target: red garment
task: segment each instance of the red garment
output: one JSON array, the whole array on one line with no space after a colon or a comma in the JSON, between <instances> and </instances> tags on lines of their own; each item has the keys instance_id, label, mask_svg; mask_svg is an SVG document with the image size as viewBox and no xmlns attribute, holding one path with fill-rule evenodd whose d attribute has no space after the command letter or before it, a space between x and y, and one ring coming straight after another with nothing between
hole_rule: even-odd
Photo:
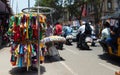
<instances>
[{"instance_id":1,"label":"red garment","mask_svg":"<svg viewBox=\"0 0 120 75\"><path fill-rule=\"evenodd\" d=\"M16 24L13 29L14 33L13 39L15 40L13 41L16 41L20 40L20 26L16 26Z\"/></svg>"},{"instance_id":2,"label":"red garment","mask_svg":"<svg viewBox=\"0 0 120 75\"><path fill-rule=\"evenodd\" d=\"M36 25L32 25L33 33L33 38L36 39L38 38L38 30Z\"/></svg>"},{"instance_id":3,"label":"red garment","mask_svg":"<svg viewBox=\"0 0 120 75\"><path fill-rule=\"evenodd\" d=\"M53 34L57 35L61 35L62 33L62 25L61 24L57 24L55 27L55 33Z\"/></svg>"}]
</instances>

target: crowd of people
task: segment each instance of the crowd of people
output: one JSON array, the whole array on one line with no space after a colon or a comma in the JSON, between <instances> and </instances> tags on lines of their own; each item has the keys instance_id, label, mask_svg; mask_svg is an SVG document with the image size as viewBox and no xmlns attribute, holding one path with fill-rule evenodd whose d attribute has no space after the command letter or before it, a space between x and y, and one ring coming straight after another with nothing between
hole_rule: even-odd
<instances>
[{"instance_id":1,"label":"crowd of people","mask_svg":"<svg viewBox=\"0 0 120 75\"><path fill-rule=\"evenodd\" d=\"M92 39L91 44L91 46L96 46L94 41L95 40L93 39L98 40L104 51L107 51L108 50L108 46L110 46L112 48L113 52L116 52L117 50L117 43L118 33L117 35L118 31L118 26L119 26L117 22L114 26L112 25L111 24L111 23L106 20L102 25L103 28L102 29L99 33L96 33L96 29L94 24L91 23L93 22L87 21L80 21L80 25L78 26L76 38L77 42L77 47L79 47L81 49L90 49L88 45L87 46L86 38L89 37ZM58 23L58 21L54 26L54 28L51 27L51 28L48 27L46 30L46 32L51 32L49 35L52 35L50 34L55 35L62 36L66 38L67 35L71 35L73 31L73 27L72 29L73 24L71 23L70 25L70 22L66 24L62 25L62 23ZM95 36L98 34L102 35L99 37ZM49 30L50 28L52 30ZM49 26L49 24L47 25ZM47 35L49 34L45 34ZM64 27L66 28L63 28Z\"/></svg>"},{"instance_id":2,"label":"crowd of people","mask_svg":"<svg viewBox=\"0 0 120 75\"><path fill-rule=\"evenodd\" d=\"M92 39L91 44L91 46L95 46L94 38L95 40L100 39L99 42L105 52L108 50L108 46L110 46L115 53L117 50L117 39L119 35L117 34L118 32L118 27L119 29L118 21L115 25L111 25L110 21L106 20L102 25L103 26L102 30L98 33L96 31L95 25L90 21L81 21L80 20L79 25L76 25L77 29L76 28L77 32L76 39L77 41L76 46L80 48L81 49L90 49L88 45L87 46L86 38L89 37ZM46 23L47 25L45 32L45 36L48 37L52 35L62 36L66 38L66 36L71 35L72 35L74 29L71 27L73 27L75 23L68 21L67 23L63 23L57 22L52 26L50 25L52 25L49 21ZM98 37L96 36L96 34L100 34L102 36ZM0 29L1 31L2 29L2 28ZM62 46L63 48L63 43ZM76 24L78 24L77 22Z\"/></svg>"},{"instance_id":3,"label":"crowd of people","mask_svg":"<svg viewBox=\"0 0 120 75\"><path fill-rule=\"evenodd\" d=\"M109 22L107 21L103 24L104 28L105 29L103 29L101 34L101 38L99 42L105 52L108 52L108 48L109 50L108 46L112 48L113 53L117 53L117 48L118 44L117 43L117 39L119 36L119 26L118 22L113 25L115 26L111 26Z\"/></svg>"}]
</instances>

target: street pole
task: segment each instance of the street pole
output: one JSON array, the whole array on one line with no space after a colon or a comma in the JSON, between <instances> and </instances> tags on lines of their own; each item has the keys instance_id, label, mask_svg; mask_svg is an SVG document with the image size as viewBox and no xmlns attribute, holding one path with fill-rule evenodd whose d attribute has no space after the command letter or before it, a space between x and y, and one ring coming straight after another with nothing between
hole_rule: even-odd
<instances>
[{"instance_id":1,"label":"street pole","mask_svg":"<svg viewBox=\"0 0 120 75\"><path fill-rule=\"evenodd\" d=\"M12 10L13 8L14 0L12 0Z\"/></svg>"},{"instance_id":2,"label":"street pole","mask_svg":"<svg viewBox=\"0 0 120 75\"><path fill-rule=\"evenodd\" d=\"M40 47L40 28L39 15L39 7L37 10L37 16L38 28L38 75L40 75L40 52L41 54ZM41 0L38 0L38 8L39 6L39 1Z\"/></svg>"},{"instance_id":3,"label":"street pole","mask_svg":"<svg viewBox=\"0 0 120 75\"><path fill-rule=\"evenodd\" d=\"M28 0L28 13L30 10L30 0Z\"/></svg>"}]
</instances>

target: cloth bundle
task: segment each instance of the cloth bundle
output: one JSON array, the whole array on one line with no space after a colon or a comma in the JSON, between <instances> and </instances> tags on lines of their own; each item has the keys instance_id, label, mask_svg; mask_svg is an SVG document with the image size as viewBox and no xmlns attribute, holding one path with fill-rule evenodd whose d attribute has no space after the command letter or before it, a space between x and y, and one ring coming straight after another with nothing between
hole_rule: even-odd
<instances>
[{"instance_id":1,"label":"cloth bundle","mask_svg":"<svg viewBox=\"0 0 120 75\"><path fill-rule=\"evenodd\" d=\"M46 24L44 19L42 19L41 19L43 17L40 16L39 18L42 20L38 21L40 22L38 23L37 18L37 16L29 15L24 15L20 16L12 16L10 19L10 23L8 33L10 35L14 35L12 36L14 41L16 42L28 40L32 40L36 39L37 41L38 37L38 28L40 28L40 39L44 38L43 37L44 31L45 33ZM40 25L40 27L38 27L38 24L41 24Z\"/></svg>"},{"instance_id":2,"label":"cloth bundle","mask_svg":"<svg viewBox=\"0 0 120 75\"><path fill-rule=\"evenodd\" d=\"M14 66L23 67L27 67L27 71L30 66L37 65L38 60L37 56L38 52L38 42L37 44L38 38L38 28L40 28L40 39L39 37L40 41L43 37L43 33L44 35L46 25L45 20L46 19L45 16L41 16L40 14L39 19L38 21L37 18L39 17L33 14L22 14L24 15L19 15L13 16L10 18L10 22L9 26L8 35L11 35L11 37L13 40L13 44L11 46L11 56L10 61L13 67ZM44 60L44 54L46 51L44 44L40 43L40 47L41 51L39 52L41 52L39 57L41 64Z\"/></svg>"},{"instance_id":3,"label":"cloth bundle","mask_svg":"<svg viewBox=\"0 0 120 75\"><path fill-rule=\"evenodd\" d=\"M21 67L27 66L27 68L28 68L34 64L35 65L37 65L38 60L37 60L38 46L37 44L13 44L11 47L11 57L10 61L12 65L12 66L16 66ZM41 47L40 45L41 51L41 56L45 55L43 54L45 51L46 50L44 46ZM39 60L43 62L44 60L43 59Z\"/></svg>"},{"instance_id":4,"label":"cloth bundle","mask_svg":"<svg viewBox=\"0 0 120 75\"><path fill-rule=\"evenodd\" d=\"M67 40L63 37L59 36L51 36L44 38L40 41L44 43L55 42L65 42Z\"/></svg>"}]
</instances>

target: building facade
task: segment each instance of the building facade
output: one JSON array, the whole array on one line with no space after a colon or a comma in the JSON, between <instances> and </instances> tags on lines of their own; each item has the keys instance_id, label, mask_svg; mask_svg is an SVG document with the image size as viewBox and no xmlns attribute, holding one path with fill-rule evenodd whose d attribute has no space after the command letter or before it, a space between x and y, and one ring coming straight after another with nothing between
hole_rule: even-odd
<instances>
[{"instance_id":1,"label":"building facade","mask_svg":"<svg viewBox=\"0 0 120 75\"><path fill-rule=\"evenodd\" d=\"M9 19L12 14L12 9L10 7L9 0L0 0L0 46L1 46L3 38L3 35L7 32L9 24Z\"/></svg>"},{"instance_id":2,"label":"building facade","mask_svg":"<svg viewBox=\"0 0 120 75\"><path fill-rule=\"evenodd\" d=\"M103 16L109 16L114 13L118 11L120 11L120 0L101 0L99 4L101 6L99 7L101 8L97 9L99 13L100 15L101 13L101 17L98 18L101 18ZM90 3L88 3L87 6L86 11L87 9L87 14L84 18L83 16L82 19L85 19L94 21L95 12L94 8L95 10L95 8L92 2Z\"/></svg>"}]
</instances>

